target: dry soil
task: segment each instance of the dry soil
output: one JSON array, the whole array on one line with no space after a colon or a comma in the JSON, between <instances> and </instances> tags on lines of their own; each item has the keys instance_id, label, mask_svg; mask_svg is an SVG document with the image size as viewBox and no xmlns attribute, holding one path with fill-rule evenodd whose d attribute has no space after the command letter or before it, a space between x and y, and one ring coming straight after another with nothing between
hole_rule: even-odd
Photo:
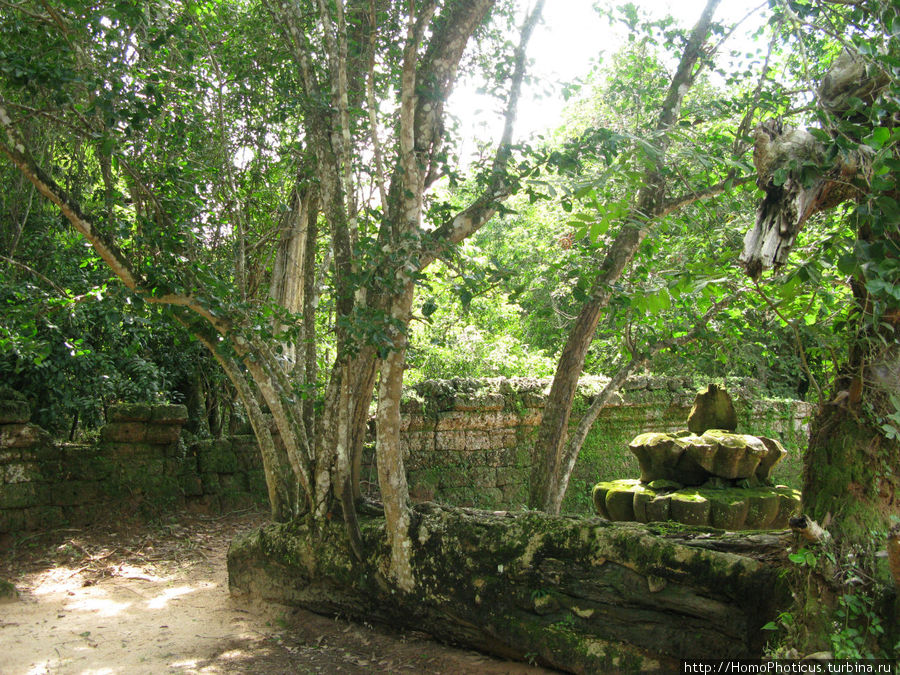
<instances>
[{"instance_id":1,"label":"dry soil","mask_svg":"<svg viewBox=\"0 0 900 675\"><path fill-rule=\"evenodd\" d=\"M551 672L524 664L504 661L436 643L423 634L394 631L387 627L363 625L281 606L252 605L228 595L225 561L226 546L235 533L262 524L264 515L254 510L215 517L197 514L171 516L151 524L130 522L80 529L62 529L0 542L0 577L14 582L20 594L17 600L0 604L0 675L76 674L80 675L234 673L268 674L293 673L406 673L519 675Z\"/></svg>"}]
</instances>

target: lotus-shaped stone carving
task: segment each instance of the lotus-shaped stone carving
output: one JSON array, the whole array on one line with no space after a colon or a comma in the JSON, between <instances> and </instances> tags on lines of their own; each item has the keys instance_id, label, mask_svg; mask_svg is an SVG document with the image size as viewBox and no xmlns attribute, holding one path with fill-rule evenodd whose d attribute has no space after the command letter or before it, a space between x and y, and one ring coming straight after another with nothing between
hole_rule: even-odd
<instances>
[{"instance_id":1,"label":"lotus-shaped stone carving","mask_svg":"<svg viewBox=\"0 0 900 675\"><path fill-rule=\"evenodd\" d=\"M672 480L685 485L701 485L715 477L736 481L747 479L762 483L767 482L772 470L787 452L777 440L730 432L718 429L710 429L699 435L691 433L670 434L653 432L639 435L629 444L629 448L637 457L641 470L641 481L645 483L660 479Z\"/></svg>"}]
</instances>

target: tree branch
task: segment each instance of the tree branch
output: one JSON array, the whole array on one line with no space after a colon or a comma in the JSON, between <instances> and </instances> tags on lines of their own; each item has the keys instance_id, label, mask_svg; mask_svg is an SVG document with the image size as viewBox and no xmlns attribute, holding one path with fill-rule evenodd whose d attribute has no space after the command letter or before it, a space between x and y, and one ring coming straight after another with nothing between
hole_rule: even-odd
<instances>
[{"instance_id":1,"label":"tree branch","mask_svg":"<svg viewBox=\"0 0 900 675\"><path fill-rule=\"evenodd\" d=\"M0 259L8 264L18 267L30 273L43 281L51 287L63 297L68 297L67 291L59 286L53 281L41 273L27 265L6 256L0 255Z\"/></svg>"},{"instance_id":2,"label":"tree branch","mask_svg":"<svg viewBox=\"0 0 900 675\"><path fill-rule=\"evenodd\" d=\"M466 2L446 3L443 11L432 24L433 35L416 73L416 98L414 147L419 156L418 161L426 168L425 175L432 173L434 160L442 144L444 104L456 81L458 65L470 37L497 0L467 0Z\"/></svg>"},{"instance_id":3,"label":"tree branch","mask_svg":"<svg viewBox=\"0 0 900 675\"><path fill-rule=\"evenodd\" d=\"M480 196L465 209L436 229L430 236L430 247L420 259L420 270L442 254L444 250L468 237L480 228L496 213L498 204L506 200L512 192L512 186L506 174L511 153L511 144L522 85L526 69L526 58L527 46L534 29L542 15L544 0L539 0L526 18L521 30L519 43L515 53L515 60L509 96L504 116L505 120L504 130L496 151L489 183Z\"/></svg>"},{"instance_id":4,"label":"tree branch","mask_svg":"<svg viewBox=\"0 0 900 675\"><path fill-rule=\"evenodd\" d=\"M756 179L756 175L746 175L737 177L730 177L719 183L690 193L666 200L661 206L657 217L664 217L696 202L720 195L728 191L734 187L743 185Z\"/></svg>"},{"instance_id":5,"label":"tree branch","mask_svg":"<svg viewBox=\"0 0 900 675\"><path fill-rule=\"evenodd\" d=\"M803 370L808 379L816 390L817 400L820 404L823 402L823 395L820 387L808 364L806 353L796 321L790 320L781 312L777 306L766 294L760 285L758 279L753 279L754 286L757 293L780 320L790 327L793 334ZM815 289L811 295L809 303L804 314L807 314L816 296Z\"/></svg>"},{"instance_id":6,"label":"tree branch","mask_svg":"<svg viewBox=\"0 0 900 675\"><path fill-rule=\"evenodd\" d=\"M387 213L388 203L383 156L378 131L377 106L375 96L375 72L376 30L377 20L375 8L375 0L369 0L369 19L371 27L369 45L368 43L369 55L366 82L366 103L368 110L369 123L375 166L375 180L379 193L383 213Z\"/></svg>"},{"instance_id":7,"label":"tree branch","mask_svg":"<svg viewBox=\"0 0 900 675\"><path fill-rule=\"evenodd\" d=\"M5 130L8 141L0 141L0 153L4 153L42 195L57 206L70 223L91 245L98 254L128 289L141 296L143 300L150 303L182 306L188 308L204 318L221 334L226 334L232 328L229 322L216 316L202 305L197 298L180 294L169 294L154 296L143 278L134 272L123 254L114 241L98 230L89 217L83 213L79 204L36 164L6 111L5 105L0 100L0 126Z\"/></svg>"}]
</instances>

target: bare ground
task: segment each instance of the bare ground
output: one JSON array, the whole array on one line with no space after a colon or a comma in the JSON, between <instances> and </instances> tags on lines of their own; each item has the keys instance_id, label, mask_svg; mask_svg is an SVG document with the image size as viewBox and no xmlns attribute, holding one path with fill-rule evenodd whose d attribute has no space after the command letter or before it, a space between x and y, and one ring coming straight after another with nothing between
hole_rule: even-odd
<instances>
[{"instance_id":1,"label":"bare ground","mask_svg":"<svg viewBox=\"0 0 900 675\"><path fill-rule=\"evenodd\" d=\"M184 513L150 525L128 522L109 527L58 530L0 542L0 578L12 581L19 591L19 600L0 605L0 675L84 674L94 675L178 673L183 674L245 673L273 675L283 673L400 673L518 675L545 673L549 671L439 644L425 635L348 622L278 605L252 605L228 595L225 561L226 548L234 533L260 525L266 517L255 510L216 517Z\"/></svg>"}]
</instances>

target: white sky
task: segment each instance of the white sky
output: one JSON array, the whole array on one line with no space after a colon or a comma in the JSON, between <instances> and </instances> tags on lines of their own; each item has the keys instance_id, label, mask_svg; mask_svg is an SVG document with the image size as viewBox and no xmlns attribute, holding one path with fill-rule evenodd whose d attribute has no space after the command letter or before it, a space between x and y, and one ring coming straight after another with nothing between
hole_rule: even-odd
<instances>
[{"instance_id":1,"label":"white sky","mask_svg":"<svg viewBox=\"0 0 900 675\"><path fill-rule=\"evenodd\" d=\"M613 27L593 9L594 0L548 0L545 6L543 23L535 30L528 48L533 63L529 73L544 81L562 83L582 78L590 72L592 62L604 54L613 54L625 38L621 31ZM526 89L519 107L516 134L518 139L559 126L565 101L558 90L548 94L543 87ZM472 89L461 88L450 100L450 111L460 118L463 135L469 146L475 138L496 138L500 124L492 122L490 115L479 114L479 110L494 111L498 105L495 100L477 96ZM657 19L671 13L685 29L694 26L707 0L639 0L636 4ZM715 19L731 23L741 20L755 4L724 0L716 12ZM463 149L463 156L472 151L472 146Z\"/></svg>"}]
</instances>

